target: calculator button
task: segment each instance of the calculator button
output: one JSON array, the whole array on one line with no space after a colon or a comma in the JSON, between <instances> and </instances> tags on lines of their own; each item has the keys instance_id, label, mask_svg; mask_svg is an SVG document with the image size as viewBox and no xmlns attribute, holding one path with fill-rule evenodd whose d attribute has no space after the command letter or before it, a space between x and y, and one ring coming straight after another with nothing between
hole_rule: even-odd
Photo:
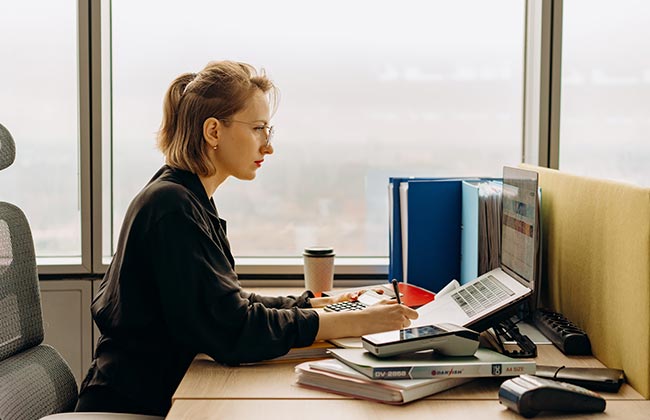
<instances>
[{"instance_id":1,"label":"calculator button","mask_svg":"<svg viewBox=\"0 0 650 420\"><path fill-rule=\"evenodd\" d=\"M346 301L344 302L340 302L328 305L325 308L326 311L336 311L334 312L349 311L360 310L364 309L368 306L362 302L356 301Z\"/></svg>"}]
</instances>

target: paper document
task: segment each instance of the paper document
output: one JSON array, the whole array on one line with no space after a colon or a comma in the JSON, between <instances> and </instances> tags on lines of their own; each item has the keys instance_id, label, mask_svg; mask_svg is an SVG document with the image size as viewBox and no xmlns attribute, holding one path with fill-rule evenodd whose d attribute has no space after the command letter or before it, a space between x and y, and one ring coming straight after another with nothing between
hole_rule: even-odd
<instances>
[{"instance_id":1,"label":"paper document","mask_svg":"<svg viewBox=\"0 0 650 420\"><path fill-rule=\"evenodd\" d=\"M459 282L455 279L452 280L436 294L437 297L441 297L451 292L461 286L460 285Z\"/></svg>"},{"instance_id":2,"label":"paper document","mask_svg":"<svg viewBox=\"0 0 650 420\"><path fill-rule=\"evenodd\" d=\"M479 276L495 268L499 267L499 254L501 238L501 217L502 195L502 184L497 182L486 182L479 185L479 253L478 270L477 275Z\"/></svg>"},{"instance_id":3,"label":"paper document","mask_svg":"<svg viewBox=\"0 0 650 420\"><path fill-rule=\"evenodd\" d=\"M440 322L436 313L439 308L438 301L437 299L416 309L419 315L417 319L412 321L411 327L436 324ZM439 298L455 290L461 286L455 278L445 286L436 296Z\"/></svg>"}]
</instances>

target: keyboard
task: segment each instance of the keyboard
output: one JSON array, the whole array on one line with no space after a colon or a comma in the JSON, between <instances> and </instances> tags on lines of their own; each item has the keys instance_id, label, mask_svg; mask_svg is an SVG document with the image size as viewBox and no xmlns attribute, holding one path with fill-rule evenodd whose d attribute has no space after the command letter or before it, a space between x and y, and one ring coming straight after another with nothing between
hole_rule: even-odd
<instances>
[{"instance_id":1,"label":"keyboard","mask_svg":"<svg viewBox=\"0 0 650 420\"><path fill-rule=\"evenodd\" d=\"M515 293L504 285L497 279L490 275L470 284L453 293L451 296L466 314L471 317L482 311L496 305Z\"/></svg>"}]
</instances>

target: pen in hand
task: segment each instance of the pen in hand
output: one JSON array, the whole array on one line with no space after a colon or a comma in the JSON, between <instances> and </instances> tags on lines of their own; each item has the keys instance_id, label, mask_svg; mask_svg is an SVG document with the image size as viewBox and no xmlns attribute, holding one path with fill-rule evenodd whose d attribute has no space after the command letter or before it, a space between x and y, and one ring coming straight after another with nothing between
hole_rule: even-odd
<instances>
[{"instance_id":1,"label":"pen in hand","mask_svg":"<svg viewBox=\"0 0 650 420\"><path fill-rule=\"evenodd\" d=\"M397 301L398 304L401 304L400 291L399 292L398 281L395 279L394 278L391 282L393 286L394 291Z\"/></svg>"}]
</instances>

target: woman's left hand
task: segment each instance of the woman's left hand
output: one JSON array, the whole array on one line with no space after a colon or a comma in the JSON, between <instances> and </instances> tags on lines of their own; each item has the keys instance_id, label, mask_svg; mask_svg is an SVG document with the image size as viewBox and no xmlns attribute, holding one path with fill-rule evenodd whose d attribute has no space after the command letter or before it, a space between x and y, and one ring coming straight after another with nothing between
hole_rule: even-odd
<instances>
[{"instance_id":1,"label":"woman's left hand","mask_svg":"<svg viewBox=\"0 0 650 420\"><path fill-rule=\"evenodd\" d=\"M362 289L351 292L347 292L333 296L329 297L315 298L310 299L311 304L313 308L323 307L330 304L341 302L350 301L357 301L360 295L366 292L366 289ZM382 294L385 292L380 288L373 288L372 290L378 294Z\"/></svg>"}]
</instances>

